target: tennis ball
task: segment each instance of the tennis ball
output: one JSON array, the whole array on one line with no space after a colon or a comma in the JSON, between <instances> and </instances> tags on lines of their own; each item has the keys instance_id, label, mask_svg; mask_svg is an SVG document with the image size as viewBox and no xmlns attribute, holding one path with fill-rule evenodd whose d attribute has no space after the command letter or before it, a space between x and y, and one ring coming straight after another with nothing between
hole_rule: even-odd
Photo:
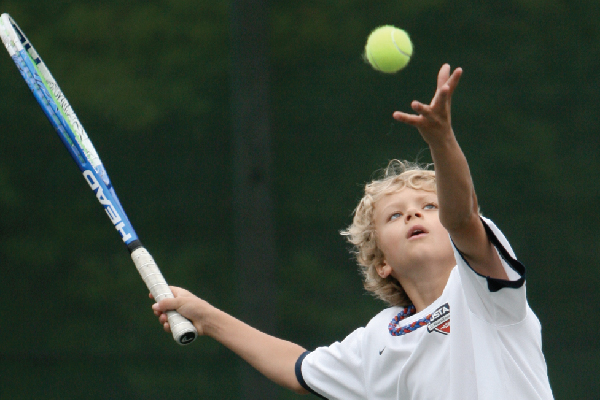
<instances>
[{"instance_id":1,"label":"tennis ball","mask_svg":"<svg viewBox=\"0 0 600 400\"><path fill-rule=\"evenodd\" d=\"M394 73L405 67L409 62L413 52L413 45L407 33L403 30L390 25L385 25L379 27L372 31L367 40L365 47L364 57L374 69L386 73Z\"/></svg>"}]
</instances>

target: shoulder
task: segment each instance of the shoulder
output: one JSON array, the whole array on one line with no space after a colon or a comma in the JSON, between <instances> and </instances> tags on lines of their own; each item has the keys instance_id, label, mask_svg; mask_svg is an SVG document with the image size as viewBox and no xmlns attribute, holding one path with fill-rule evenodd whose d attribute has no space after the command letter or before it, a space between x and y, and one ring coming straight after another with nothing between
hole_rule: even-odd
<instances>
[{"instance_id":1,"label":"shoulder","mask_svg":"<svg viewBox=\"0 0 600 400\"><path fill-rule=\"evenodd\" d=\"M507 280L488 278L488 285L491 291L496 291L504 287L521 288L525 282L525 275L526 271L524 266L517 258L509 242L501 230L489 218L480 217L488 239L495 249L508 279Z\"/></svg>"},{"instance_id":2,"label":"shoulder","mask_svg":"<svg viewBox=\"0 0 600 400\"><path fill-rule=\"evenodd\" d=\"M493 221L488 218L481 216L481 220L486 231L488 239L497 247L502 247L510 257L516 259L516 256L508 240L503 233Z\"/></svg>"},{"instance_id":3,"label":"shoulder","mask_svg":"<svg viewBox=\"0 0 600 400\"><path fill-rule=\"evenodd\" d=\"M485 275L480 270L476 269L456 246L455 253L462 289L471 311L485 320L500 325L515 323L524 319L526 315L528 306L526 301L525 278L526 271L524 266L517 258L507 239L497 226L489 219L482 217L481 220L488 239L494 250L506 277L502 279Z\"/></svg>"}]
</instances>

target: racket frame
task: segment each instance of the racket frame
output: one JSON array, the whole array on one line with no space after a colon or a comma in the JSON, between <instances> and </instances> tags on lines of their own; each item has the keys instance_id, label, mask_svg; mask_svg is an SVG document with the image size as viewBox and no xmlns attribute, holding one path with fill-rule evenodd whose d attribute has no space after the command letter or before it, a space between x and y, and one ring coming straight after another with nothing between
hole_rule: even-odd
<instances>
[{"instance_id":1,"label":"racket frame","mask_svg":"<svg viewBox=\"0 0 600 400\"><path fill-rule=\"evenodd\" d=\"M0 15L0 37L7 50L46 116L55 129L60 139L79 168L88 184L92 190L128 249L139 273L156 301L174 297L156 263L148 251L144 248L124 211L98 154L83 127L56 81L35 49L15 21L7 13ZM193 324L175 311L168 311L167 315L172 333L176 342L181 345L190 344L197 336L197 331Z\"/></svg>"}]
</instances>

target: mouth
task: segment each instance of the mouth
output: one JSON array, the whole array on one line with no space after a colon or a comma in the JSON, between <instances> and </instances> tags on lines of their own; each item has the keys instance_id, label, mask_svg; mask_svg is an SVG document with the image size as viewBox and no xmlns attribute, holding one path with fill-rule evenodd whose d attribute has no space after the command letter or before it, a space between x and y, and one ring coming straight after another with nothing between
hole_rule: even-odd
<instances>
[{"instance_id":1,"label":"mouth","mask_svg":"<svg viewBox=\"0 0 600 400\"><path fill-rule=\"evenodd\" d=\"M428 232L424 227L419 225L415 225L408 230L406 237L409 239L420 237L421 237L427 234Z\"/></svg>"}]
</instances>

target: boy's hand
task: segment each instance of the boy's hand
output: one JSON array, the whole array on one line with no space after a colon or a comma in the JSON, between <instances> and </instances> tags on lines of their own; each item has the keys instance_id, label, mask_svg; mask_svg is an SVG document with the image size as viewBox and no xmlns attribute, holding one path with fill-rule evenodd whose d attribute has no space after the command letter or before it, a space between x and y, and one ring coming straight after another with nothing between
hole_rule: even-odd
<instances>
[{"instance_id":1,"label":"boy's hand","mask_svg":"<svg viewBox=\"0 0 600 400\"><path fill-rule=\"evenodd\" d=\"M394 112L393 117L398 121L406 123L417 128L425 141L431 146L453 134L451 124L451 101L452 95L458 84L462 73L462 69L457 67L451 75L450 64L444 64L440 69L437 80L437 88L434 97L429 105L423 104L415 100L411 104L412 109L419 115L409 114L398 111Z\"/></svg>"},{"instance_id":2,"label":"boy's hand","mask_svg":"<svg viewBox=\"0 0 600 400\"><path fill-rule=\"evenodd\" d=\"M188 291L178 287L170 286L171 291L173 292L174 298L170 298L164 299L159 302L152 305L153 312L157 316L165 331L170 332L170 327L167 318L166 312L170 310L176 310L184 317L191 321L197 330L199 335L205 335L206 333L203 328L202 320L206 313L214 308L210 304L194 295ZM153 299L152 293L148 296Z\"/></svg>"}]
</instances>

